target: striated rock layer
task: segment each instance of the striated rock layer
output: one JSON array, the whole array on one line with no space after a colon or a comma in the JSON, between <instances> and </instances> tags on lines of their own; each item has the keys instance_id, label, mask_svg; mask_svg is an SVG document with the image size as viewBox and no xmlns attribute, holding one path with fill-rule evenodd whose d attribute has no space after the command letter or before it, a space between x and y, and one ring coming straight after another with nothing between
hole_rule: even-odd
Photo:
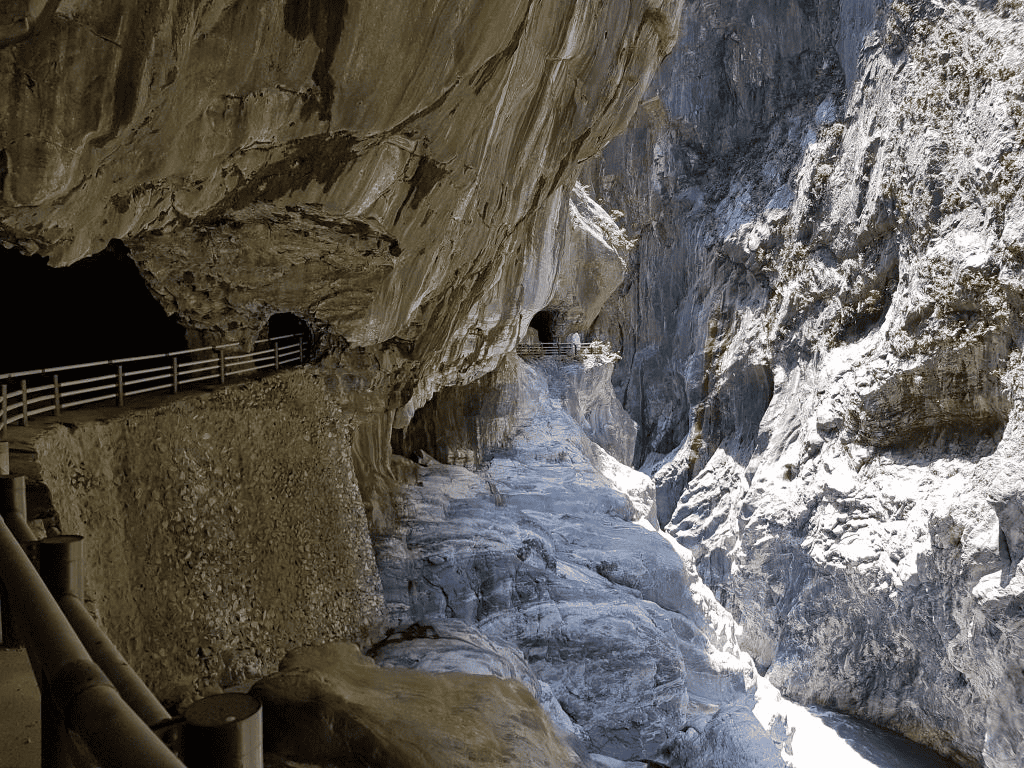
<instances>
[{"instance_id":1,"label":"striated rock layer","mask_svg":"<svg viewBox=\"0 0 1024 768\"><path fill-rule=\"evenodd\" d=\"M789 696L857 713L971 764L1005 768L1024 762L1024 702L1020 662L1024 639L1021 392L1024 284L1021 218L1024 181L1024 52L1019 45L1024 25L1019 3L820 2L707 3L684 10L679 44L653 83L627 136L614 142L591 173L596 200L626 211L624 226L638 241L625 285L599 316L593 331L622 345L624 360L614 380L627 409L640 426L636 455L657 481L661 520L695 555L700 574L744 626L743 645Z\"/></svg>"},{"instance_id":2,"label":"striated rock layer","mask_svg":"<svg viewBox=\"0 0 1024 768\"><path fill-rule=\"evenodd\" d=\"M399 427L441 386L470 381L493 367L552 296L554 276L571 255L562 253L563 227L579 213L567 200L581 160L592 156L625 126L657 64L672 47L681 0L598 2L450 0L424 5L346 0L228 0L200 5L163 1L142 6L121 0L96 3L66 1L26 39L0 49L0 88L8 96L0 107L0 229L6 242L64 265L101 249L113 238L124 240L164 306L203 340L252 340L275 311L293 312L327 334L328 361L365 408L399 415ZM592 316L604 297L588 295Z\"/></svg>"}]
</instances>

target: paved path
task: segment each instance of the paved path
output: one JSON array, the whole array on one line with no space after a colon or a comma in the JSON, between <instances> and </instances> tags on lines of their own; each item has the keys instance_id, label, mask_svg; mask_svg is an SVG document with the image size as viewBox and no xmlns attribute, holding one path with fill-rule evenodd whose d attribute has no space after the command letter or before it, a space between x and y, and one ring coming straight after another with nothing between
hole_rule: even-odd
<instances>
[{"instance_id":1,"label":"paved path","mask_svg":"<svg viewBox=\"0 0 1024 768\"><path fill-rule=\"evenodd\" d=\"M39 693L25 650L0 649L0 768L40 768Z\"/></svg>"}]
</instances>

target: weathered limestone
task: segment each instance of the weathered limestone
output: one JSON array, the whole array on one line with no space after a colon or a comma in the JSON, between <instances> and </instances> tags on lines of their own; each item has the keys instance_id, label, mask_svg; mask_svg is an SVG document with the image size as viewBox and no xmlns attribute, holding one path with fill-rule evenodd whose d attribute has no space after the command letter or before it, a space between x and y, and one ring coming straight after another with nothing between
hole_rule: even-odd
<instances>
[{"instance_id":1,"label":"weathered limestone","mask_svg":"<svg viewBox=\"0 0 1024 768\"><path fill-rule=\"evenodd\" d=\"M519 372L504 377L496 393L516 414L509 440L473 470L421 458L416 484L408 485L398 532L378 544L378 557L391 626L430 623L442 616L472 624L495 643L510 644L522 653L531 670L553 697L545 707L555 721L570 724L593 753L619 759L650 758L689 718L734 701L752 707L753 668L738 652L735 626L696 576L689 553L658 534L650 523L652 497L638 489L629 494L627 478L641 489L650 485L650 479L617 463L608 454L603 462L592 458L599 449L562 407L559 378L541 367L510 359L506 364ZM606 473L612 464L622 467L618 485ZM597 375L579 380L607 387L607 379ZM598 395L580 392L584 401ZM450 403L462 402L457 391Z\"/></svg>"},{"instance_id":2,"label":"weathered limestone","mask_svg":"<svg viewBox=\"0 0 1024 768\"><path fill-rule=\"evenodd\" d=\"M650 89L628 135L612 143L590 175L596 200L627 213L622 225L637 241L625 290L609 302L594 328L624 350L614 381L639 430L637 457L656 480L662 523L694 553L702 577L745 628L741 644L787 695L857 713L973 765L1020 765L1024 708L1019 691L1022 582L1020 386L1024 277L1019 220L1024 146L1020 104L1024 93L1020 3L910 4L824 1L807 3L704 4L684 10L679 44Z\"/></svg>"},{"instance_id":3,"label":"weathered limestone","mask_svg":"<svg viewBox=\"0 0 1024 768\"><path fill-rule=\"evenodd\" d=\"M297 313L330 337L325 351L347 389L365 393L373 375L375 410L397 411L399 428L438 388L479 378L514 345L531 316L550 302L567 224L580 218L581 203L568 201L580 160L592 156L625 126L659 60L671 50L682 0L603 2L456 0L417 6L361 0L248 0L197 5L106 0L102 3L62 2L48 24L22 43L0 50L0 132L4 137L0 229L6 242L65 264L102 249L113 237L125 241L164 306L204 340L251 340L277 310ZM596 313L604 295L576 290L588 317ZM367 372L366 355L379 364Z\"/></svg>"},{"instance_id":4,"label":"weathered limestone","mask_svg":"<svg viewBox=\"0 0 1024 768\"><path fill-rule=\"evenodd\" d=\"M347 539L388 532L395 524L391 493L410 466L392 458L391 434L443 387L471 383L495 367L522 336L533 314L554 302L577 322L587 324L621 280L625 241L615 222L574 185L581 163L625 127L657 64L671 49L683 1L446 0L428 5L360 0L245 0L199 4L63 0L48 20L30 14L30 36L17 41L0 30L0 134L0 236L6 249L45 255L54 267L68 264L121 239L167 311L187 327L192 342L253 341L278 311L305 319L318 339L316 383L293 379L277 393L310 440L274 421L266 449L295 454L278 462L233 433L260 432L280 403L247 405L220 394L191 407L215 424L201 432L185 405L48 437L43 449L63 523L112 545L110 567L93 567L98 610L141 672L168 698L187 696L203 685L265 670L287 645L314 638L364 640L379 604L372 562ZM251 563L270 546L252 537L284 529L296 537L282 548L301 570L267 555L262 570ZM302 594L272 616L249 579ZM651 501L601 488L598 495L626 519ZM174 658L143 656L157 626L182 627L164 639ZM181 598L157 605L136 593L142 584ZM346 590L358 591L365 612L349 618ZM83 491L74 479L81 464L84 477L103 479ZM0 23L22 24L17 6ZM267 516L270 503L281 502L280 517ZM331 551L308 555L316 541ZM199 574L171 571L180 562Z\"/></svg>"},{"instance_id":5,"label":"weathered limestone","mask_svg":"<svg viewBox=\"0 0 1024 768\"><path fill-rule=\"evenodd\" d=\"M540 704L554 725L573 743L580 741L575 735L578 730L562 709L550 686L538 679L524 659L522 652L500 640L492 640L478 629L458 620L436 618L427 623L417 623L396 628L367 652L381 666L417 669L426 672L457 672L492 675L502 679L517 680L525 685Z\"/></svg>"},{"instance_id":6,"label":"weathered limestone","mask_svg":"<svg viewBox=\"0 0 1024 768\"><path fill-rule=\"evenodd\" d=\"M722 707L712 715L695 720L663 747L659 756L673 766L711 768L730 768L741 765L747 768L785 768L786 764L783 760L770 737L748 708L731 705Z\"/></svg>"},{"instance_id":7,"label":"weathered limestone","mask_svg":"<svg viewBox=\"0 0 1024 768\"><path fill-rule=\"evenodd\" d=\"M559 220L556 235L560 234L550 249L555 258L550 278L551 296L544 309L553 314L552 334L560 341L567 339L570 334L584 332L589 329L608 298L618 289L626 274L626 257L632 245L614 217L592 199L588 189L577 183L570 197L567 220Z\"/></svg>"},{"instance_id":8,"label":"weathered limestone","mask_svg":"<svg viewBox=\"0 0 1024 768\"><path fill-rule=\"evenodd\" d=\"M23 3L1 18L0 228L5 245L67 263L123 239L163 303L202 340L253 339L279 310L303 316L318 334L328 434L310 425L311 449L274 430L300 460L333 462L309 480L342 510L314 507L316 523L296 534L298 551L335 535L356 550L354 575L319 557L288 591L358 585L359 597L291 607L326 624L277 621L266 636L234 612L250 596L236 565L221 574L216 551L178 548L210 509L217 540L229 546L238 497L214 497L221 458L231 483L277 498L231 434L244 427L221 412L216 457L200 449L175 471L202 480L203 495L185 496L169 475L163 500L122 497L150 483L121 462L123 445L162 473L155 430L138 422L52 435L52 478L68 525L111 539L112 551L147 551L119 521L140 514L140 531L156 531L156 581L184 591L190 614L168 618L196 635L166 638L195 656L137 661L169 697L266 666L255 651L325 633L368 635L377 604L364 520L381 536L390 617L396 624L452 615L520 648L535 674L596 750L624 758L652 754L685 723L749 695L751 673L734 626L696 577L698 570L746 627L741 643L789 695L854 711L972 763L1005 768L1023 760L1021 438L1022 96L1020 0L947 4L879 0L591 2L448 0L428 6L318 0L187 4L63 1L48 21ZM629 425L607 400L565 397L584 430L542 403L507 410L502 393L539 382L521 368L495 369L540 309L557 314L557 332L585 329L610 294L592 328L624 355L614 383L638 427L636 461L652 472L659 492L613 460L628 457ZM128 651L161 616L148 602L107 613L142 580L139 561L100 573L101 612ZM589 175L592 199L576 185L580 161L600 151L642 101L630 138L613 144ZM463 467L392 460L391 431ZM202 447L204 436L178 411L167 429ZM169 565L196 559L199 578L183 587ZM645 527L658 515L692 556ZM294 382L270 401L322 397ZM77 473L79 439L103 471ZM394 485L415 475L402 510L391 504ZM647 91L655 63L670 50L680 20L678 48ZM627 236L597 206L624 211ZM582 368L574 387L607 374ZM231 584L222 599L196 585ZM159 533L167 515L185 532ZM442 410L478 401L481 413Z\"/></svg>"}]
</instances>

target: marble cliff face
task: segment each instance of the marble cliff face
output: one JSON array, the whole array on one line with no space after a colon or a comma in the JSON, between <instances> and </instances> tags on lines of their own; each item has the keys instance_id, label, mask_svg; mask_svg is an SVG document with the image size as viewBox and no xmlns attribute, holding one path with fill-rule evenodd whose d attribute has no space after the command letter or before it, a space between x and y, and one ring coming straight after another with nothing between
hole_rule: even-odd
<instances>
[{"instance_id":1,"label":"marble cliff face","mask_svg":"<svg viewBox=\"0 0 1024 768\"><path fill-rule=\"evenodd\" d=\"M694 551L703 578L744 627L743 644L770 678L792 696L860 714L974 764L1018 766L1024 722L1022 519L1021 413L1022 195L1024 16L1019 3L846 2L715 3L684 9L678 47L662 67L626 137L615 140L590 173L597 200L626 212L625 227L638 240L626 285L598 318L596 329L624 349L615 386L640 429L637 457L657 480L660 519L675 538Z\"/></svg>"},{"instance_id":2,"label":"marble cliff face","mask_svg":"<svg viewBox=\"0 0 1024 768\"><path fill-rule=\"evenodd\" d=\"M278 311L302 316L317 333L319 364L296 389L329 395L343 427L346 499L359 497L375 538L389 622L456 618L471 625L436 630L490 648L499 637L525 655L510 663L553 719L606 755L649 757L685 716L750 701L754 667L793 697L851 711L975 765L1008 768L1024 761L1024 476L1020 347L1024 298L1024 9L1018 0L948 4L891 0L579 0L443 0L431 5L329 0L225 0L203 3L62 0L25 26L17 3L0 17L0 230L5 248L44 255L60 267L123 240L154 293L199 342L252 341ZM634 425L604 394L610 366L554 376L551 386L507 355L541 309L557 335L585 331L622 353L610 381ZM431 452L418 484L391 449ZM603 517L597 527L574 505L583 498ZM663 526L675 543L627 521ZM614 460L644 468L653 484Z\"/></svg>"},{"instance_id":3,"label":"marble cliff face","mask_svg":"<svg viewBox=\"0 0 1024 768\"><path fill-rule=\"evenodd\" d=\"M6 242L45 253L56 266L101 250L112 237L124 240L169 311L206 339L248 338L275 311L292 311L327 331L337 352L336 367L374 408L409 414L441 386L471 380L494 366L535 312L549 302L560 255L550 246L569 211L567 193L581 162L623 129L658 62L672 47L680 2L447 2L425 6L357 1L291 0L189 4L67 1L28 39L3 50L1 121L4 127L3 204L0 219Z\"/></svg>"}]
</instances>

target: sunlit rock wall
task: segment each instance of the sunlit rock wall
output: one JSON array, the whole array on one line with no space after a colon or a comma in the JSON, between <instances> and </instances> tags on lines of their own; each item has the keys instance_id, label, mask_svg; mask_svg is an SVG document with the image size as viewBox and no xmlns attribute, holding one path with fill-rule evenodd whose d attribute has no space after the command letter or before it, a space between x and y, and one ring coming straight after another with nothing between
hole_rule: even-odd
<instances>
[{"instance_id":1,"label":"sunlit rock wall","mask_svg":"<svg viewBox=\"0 0 1024 768\"><path fill-rule=\"evenodd\" d=\"M636 454L657 479L662 522L695 553L702 577L744 625L743 644L787 694L865 716L972 764L1005 767L1022 763L1024 700L1021 666L1024 611L1021 432L1022 186L1024 182L1024 10L1019 3L823 2L705 3L684 9L679 44L649 90L628 135L612 143L590 175L598 203L624 211L627 233L638 240L623 290L607 304L594 329L624 350L615 385L640 429Z\"/></svg>"},{"instance_id":2,"label":"sunlit rock wall","mask_svg":"<svg viewBox=\"0 0 1024 768\"><path fill-rule=\"evenodd\" d=\"M480 411L481 432L497 421L507 430L504 444L488 453L480 466L453 466L420 455L416 481L403 487L400 524L376 544L390 627L402 627L393 642L404 647L403 634L430 639L437 620L463 622L525 659L544 707L553 720L585 741L588 751L624 760L655 759L660 746L722 705L737 703L749 710L756 684L752 660L738 650L738 629L698 577L691 554L655 530L652 524L653 484L649 477L620 464L590 438L591 424L577 422L566 406L565 387L571 383L586 389L578 393L582 402L603 402L611 398L607 378L594 368L610 368L607 358L582 375L579 363L552 361L528 363L511 356L490 378L510 413L498 419ZM438 410L458 411L473 402L469 386L439 393ZM452 456L460 433L451 429L446 435ZM496 672L491 668L456 666L466 671ZM413 658L423 658L423 646L408 651ZM473 455L469 443L460 455Z\"/></svg>"},{"instance_id":3,"label":"sunlit rock wall","mask_svg":"<svg viewBox=\"0 0 1024 768\"><path fill-rule=\"evenodd\" d=\"M353 416L338 408L321 379L300 370L202 395L189 395L172 403L71 426L55 425L42 433L36 445L40 466L63 532L85 535L86 600L111 638L155 693L167 702L178 703L276 669L277 663L289 648L333 639L368 644L381 629L383 614L381 588L353 466Z\"/></svg>"}]
</instances>

